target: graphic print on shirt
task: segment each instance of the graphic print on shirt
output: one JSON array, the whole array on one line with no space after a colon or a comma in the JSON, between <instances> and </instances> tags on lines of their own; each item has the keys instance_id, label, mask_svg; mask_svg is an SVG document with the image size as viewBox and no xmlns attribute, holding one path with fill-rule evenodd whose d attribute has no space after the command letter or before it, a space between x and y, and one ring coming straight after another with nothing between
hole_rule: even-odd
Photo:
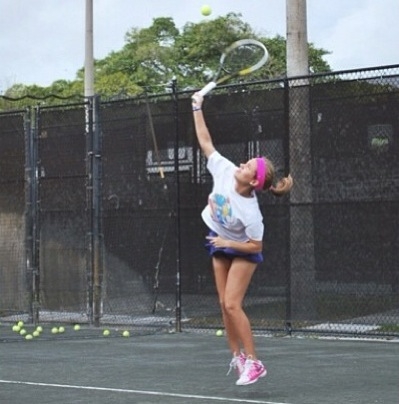
<instances>
[{"instance_id":1,"label":"graphic print on shirt","mask_svg":"<svg viewBox=\"0 0 399 404\"><path fill-rule=\"evenodd\" d=\"M222 195L217 193L210 196L208 201L211 211L212 219L216 222L221 223L219 224L226 225L232 223L233 220L232 215L232 210L231 205L229 199Z\"/></svg>"}]
</instances>

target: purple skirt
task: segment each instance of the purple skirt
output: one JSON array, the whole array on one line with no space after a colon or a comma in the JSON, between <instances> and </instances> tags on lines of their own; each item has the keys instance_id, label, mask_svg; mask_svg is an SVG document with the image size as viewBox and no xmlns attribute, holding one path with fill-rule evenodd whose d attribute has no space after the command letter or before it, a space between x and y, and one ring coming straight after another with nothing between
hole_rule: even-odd
<instances>
[{"instance_id":1,"label":"purple skirt","mask_svg":"<svg viewBox=\"0 0 399 404\"><path fill-rule=\"evenodd\" d=\"M263 262L263 253L249 253L251 254L241 252L236 250L232 248L221 248L216 247L208 242L204 245L208 251L210 256L221 257L228 258L226 259L232 260L238 257L242 258L254 263L259 263ZM210 231L208 236L214 237L218 236L214 231Z\"/></svg>"}]
</instances>

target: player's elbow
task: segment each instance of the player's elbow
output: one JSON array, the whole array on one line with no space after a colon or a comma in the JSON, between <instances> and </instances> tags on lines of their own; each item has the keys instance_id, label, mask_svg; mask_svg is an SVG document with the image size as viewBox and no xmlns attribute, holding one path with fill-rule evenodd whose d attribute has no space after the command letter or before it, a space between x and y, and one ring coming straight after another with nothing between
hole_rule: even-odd
<instances>
[{"instance_id":1,"label":"player's elbow","mask_svg":"<svg viewBox=\"0 0 399 404\"><path fill-rule=\"evenodd\" d=\"M256 253L261 253L263 249L263 243L262 241L258 241L252 240L250 241L251 245L251 253L258 254Z\"/></svg>"},{"instance_id":2,"label":"player's elbow","mask_svg":"<svg viewBox=\"0 0 399 404\"><path fill-rule=\"evenodd\" d=\"M262 247L258 247L254 249L256 250L253 252L257 254L258 253L262 253L263 248Z\"/></svg>"}]
</instances>

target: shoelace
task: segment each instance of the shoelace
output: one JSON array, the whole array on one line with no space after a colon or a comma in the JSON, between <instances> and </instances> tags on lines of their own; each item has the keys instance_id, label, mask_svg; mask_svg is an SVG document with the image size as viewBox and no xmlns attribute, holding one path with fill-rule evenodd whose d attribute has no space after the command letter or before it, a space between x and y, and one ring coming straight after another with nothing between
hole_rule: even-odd
<instances>
[{"instance_id":1,"label":"shoelace","mask_svg":"<svg viewBox=\"0 0 399 404\"><path fill-rule=\"evenodd\" d=\"M229 367L229 369L226 375L227 377L230 374L233 369L236 369L238 364L239 358L238 356L234 356L231 361Z\"/></svg>"},{"instance_id":2,"label":"shoelace","mask_svg":"<svg viewBox=\"0 0 399 404\"><path fill-rule=\"evenodd\" d=\"M230 374L232 370L232 369L236 369L240 363L243 357L244 358L245 358L242 353L239 355L237 355L233 357L230 363L228 372L227 372L226 376Z\"/></svg>"}]
</instances>

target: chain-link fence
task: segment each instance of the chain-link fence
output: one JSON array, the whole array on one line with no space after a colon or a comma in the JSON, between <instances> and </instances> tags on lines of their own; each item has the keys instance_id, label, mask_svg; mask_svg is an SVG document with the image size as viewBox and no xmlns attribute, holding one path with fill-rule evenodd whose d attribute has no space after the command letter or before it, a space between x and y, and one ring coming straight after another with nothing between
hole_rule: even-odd
<instances>
[{"instance_id":1,"label":"chain-link fence","mask_svg":"<svg viewBox=\"0 0 399 404\"><path fill-rule=\"evenodd\" d=\"M207 230L200 216L212 184L195 137L189 93L178 91L174 85L168 94L107 102L94 97L86 103L33 108L26 111L3 112L0 116L0 232L0 311L4 322L25 315L30 322L57 321L154 327L159 325L175 328L221 328L221 320L209 257L204 247ZM290 172L296 182L290 194L279 199L267 193L258 196L265 219L264 262L259 265L245 300L245 307L256 329L264 331L365 334L382 336L399 335L399 114L399 66L386 67L220 87L207 97L204 107L206 119L217 149L236 164L259 155L267 155L274 163L279 178Z\"/></svg>"}]
</instances>

